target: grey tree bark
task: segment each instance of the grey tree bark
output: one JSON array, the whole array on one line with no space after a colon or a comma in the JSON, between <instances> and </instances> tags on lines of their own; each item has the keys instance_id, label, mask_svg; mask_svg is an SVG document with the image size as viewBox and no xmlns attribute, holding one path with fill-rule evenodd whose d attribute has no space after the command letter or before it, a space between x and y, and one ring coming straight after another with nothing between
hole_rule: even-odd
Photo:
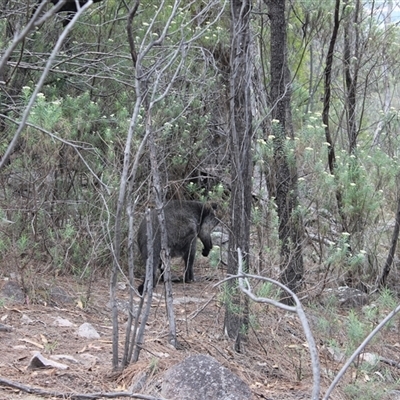
<instances>
[{"instance_id":1,"label":"grey tree bark","mask_svg":"<svg viewBox=\"0 0 400 400\"><path fill-rule=\"evenodd\" d=\"M250 30L249 25L251 4L251 0L231 0L231 44L230 67L230 135L231 175L232 182L231 201L230 207L231 213L228 264L228 274L235 274L238 266L238 247L242 250L244 267L246 271L249 266L249 252L252 181L252 160L251 153L252 121L250 91L251 79ZM248 299L240 295L236 282L229 281L227 290L228 298L226 303L225 322L225 331L230 338L235 339L235 351L241 351L241 339L247 330L248 320Z\"/></svg>"},{"instance_id":2,"label":"grey tree bark","mask_svg":"<svg viewBox=\"0 0 400 400\"><path fill-rule=\"evenodd\" d=\"M276 180L276 198L279 221L279 238L281 242L281 282L294 292L298 292L302 286L303 272L302 244L303 238L303 223L298 208L297 170L295 160L290 161L286 148L287 136L293 140L291 125L290 99L291 99L290 77L287 59L287 47L286 30L287 24L285 12L285 1L279 0L265 0L268 6L271 26L270 49L271 58L270 63L270 77L271 81L270 96L273 132L274 136L274 156Z\"/></svg>"},{"instance_id":3,"label":"grey tree bark","mask_svg":"<svg viewBox=\"0 0 400 400\"><path fill-rule=\"evenodd\" d=\"M346 109L347 128L349 144L349 154L356 154L357 139L358 133L356 119L356 106L357 104L356 93L358 77L358 61L354 63L356 64L352 72L352 57L359 61L359 32L357 26L360 7L360 2L357 0L355 3L355 8L354 15L349 16L344 26L344 66L346 90L346 101L345 105ZM352 55L351 42L354 42L354 52ZM349 4L349 2L345 2L345 6ZM352 27L354 27L354 32L352 32Z\"/></svg>"}]
</instances>

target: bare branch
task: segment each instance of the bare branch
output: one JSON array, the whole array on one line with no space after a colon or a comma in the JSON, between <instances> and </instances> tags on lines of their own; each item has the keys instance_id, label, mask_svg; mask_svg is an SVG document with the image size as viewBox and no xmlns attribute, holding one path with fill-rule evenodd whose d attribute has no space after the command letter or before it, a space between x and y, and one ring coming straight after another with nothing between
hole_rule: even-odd
<instances>
[{"instance_id":1,"label":"bare branch","mask_svg":"<svg viewBox=\"0 0 400 400\"><path fill-rule=\"evenodd\" d=\"M240 248L238 248L238 274L229 278L231 279L238 279L240 290L248 296L255 302L271 304L287 311L293 312L297 314L301 323L308 343L312 364L314 384L313 382L312 400L319 400L320 384L320 368L317 348L303 308L299 299L295 293L286 286L279 282L269 278L243 273L243 269L242 254ZM290 306L272 299L255 296L252 292L250 287L249 278L267 281L272 283L278 286L287 292L291 296L295 303L295 306Z\"/></svg>"},{"instance_id":2,"label":"bare branch","mask_svg":"<svg viewBox=\"0 0 400 400\"><path fill-rule=\"evenodd\" d=\"M36 100L37 95L42 88L46 78L50 70L56 56L62 44L73 27L81 15L93 2L93 0L89 0L85 5L80 8L72 19L65 28L59 38L51 54L50 55L45 68L38 82L35 87L28 104L25 109L21 121L17 130L5 153L0 161L0 170L2 169L8 160L14 149L16 145L20 135L25 127L32 108Z\"/></svg>"},{"instance_id":3,"label":"bare branch","mask_svg":"<svg viewBox=\"0 0 400 400\"><path fill-rule=\"evenodd\" d=\"M384 318L376 327L366 338L360 345L346 362L333 381L327 391L322 400L328 400L332 391L335 387L346 371L356 358L363 350L372 339L386 324L388 322L400 311L400 304L395 309Z\"/></svg>"},{"instance_id":4,"label":"bare branch","mask_svg":"<svg viewBox=\"0 0 400 400\"><path fill-rule=\"evenodd\" d=\"M132 23L133 19L135 16L139 6L139 0L136 0L135 4L134 5L130 10L128 16L127 28L128 40L130 46L130 50L132 59L134 66L136 66L137 58L137 53L135 47L134 38L133 40Z\"/></svg>"},{"instance_id":5,"label":"bare branch","mask_svg":"<svg viewBox=\"0 0 400 400\"><path fill-rule=\"evenodd\" d=\"M73 400L93 400L103 398L107 398L111 399L115 398L124 397L134 398L144 400L167 400L163 398L151 396L138 393L124 392L106 392L90 393L86 394L82 393L66 393L49 391L38 388L36 388L12 381L0 377L0 385L3 386L15 388L27 393L40 395L41 396L49 396L63 399L67 398Z\"/></svg>"},{"instance_id":6,"label":"bare branch","mask_svg":"<svg viewBox=\"0 0 400 400\"><path fill-rule=\"evenodd\" d=\"M152 241L153 235L153 229L150 212L150 209L146 209L147 246L148 256L146 263L146 275L144 285L144 292L137 312L133 336L128 359L130 361L133 344L135 347L133 354L133 361L138 361L139 355L144 343L144 334L148 318L150 314L153 292L154 261L153 252L153 245ZM143 317L140 315L144 300L146 300L146 306ZM139 330L137 327L138 323L140 316L141 318Z\"/></svg>"},{"instance_id":7,"label":"bare branch","mask_svg":"<svg viewBox=\"0 0 400 400\"><path fill-rule=\"evenodd\" d=\"M0 60L0 83L6 83L2 82L3 78L4 70L6 64L10 56L20 42L23 41L28 34L34 27L43 22L59 10L65 2L67 0L60 0L56 7L54 7L41 18L40 21L36 21L41 14L48 3L48 0L43 0L40 4L36 9L34 14L28 23L25 27L20 33L15 36L13 42L5 52Z\"/></svg>"}]
</instances>

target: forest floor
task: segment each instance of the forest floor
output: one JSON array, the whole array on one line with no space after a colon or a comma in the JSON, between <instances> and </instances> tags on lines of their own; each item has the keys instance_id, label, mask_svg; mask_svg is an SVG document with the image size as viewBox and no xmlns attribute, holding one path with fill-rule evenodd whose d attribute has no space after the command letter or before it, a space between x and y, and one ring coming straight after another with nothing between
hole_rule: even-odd
<instances>
[{"instance_id":1,"label":"forest floor","mask_svg":"<svg viewBox=\"0 0 400 400\"><path fill-rule=\"evenodd\" d=\"M215 287L216 279L210 281L205 278L207 274L197 271L197 281L187 285L174 283L173 288L178 337L181 349L175 350L168 342L168 331L162 285L157 285L150 317L146 329L145 344L138 362L130 365L122 373L113 373L111 368L112 352L112 324L109 303L108 278L99 279L91 285L91 296L85 308L80 300L87 294L87 288L72 277L54 277L54 283L60 286L75 299L70 303L56 304L52 302L40 301L25 303L6 303L0 297L0 322L13 327L11 332L0 331L0 378L48 392L64 393L66 398L72 393L89 393L124 391L129 389L145 371L150 377L140 389L141 393L156 395L161 384L163 373L170 367L192 354L209 354L245 381L251 389L254 399L285 400L296 399L311 399L312 374L309 354L303 331L296 316L263 304L253 304L251 308L251 327L243 352L239 354L233 351L233 343L223 335L224 310L220 302L220 289ZM372 389L374 399L396 399L396 391L400 386L400 370L394 366L379 363L364 371L352 367L330 397L335 400L348 399L369 399L367 392ZM343 334L348 312L336 311L334 322L327 318L324 306L304 306L318 346L321 366L321 390L323 395L335 375L344 362L330 347L326 337L330 337L337 345L345 347L347 338ZM399 362L400 330L398 321L383 333L384 340L377 341L368 348L369 352ZM57 361L67 365L69 369L27 369L29 361L36 350L48 359L58 355ZM10 387L0 385L0 400L13 399L32 399L44 398ZM86 322L92 324L100 335L100 339L85 339L77 335L78 326ZM120 355L122 354L127 314L119 312ZM121 285L117 295L121 305L128 301L128 290ZM62 327L54 323L58 317L69 320L74 326ZM350 385L363 396L352 395L344 389ZM334 326L326 327L321 321L333 322ZM0 280L0 289L6 281ZM321 325L325 326L322 334Z\"/></svg>"}]
</instances>

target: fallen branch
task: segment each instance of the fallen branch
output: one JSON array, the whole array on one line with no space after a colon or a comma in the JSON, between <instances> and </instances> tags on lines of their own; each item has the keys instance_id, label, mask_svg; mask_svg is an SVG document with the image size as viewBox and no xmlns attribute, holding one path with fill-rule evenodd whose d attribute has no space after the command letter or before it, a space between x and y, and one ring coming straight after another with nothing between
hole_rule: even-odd
<instances>
[{"instance_id":1,"label":"fallen branch","mask_svg":"<svg viewBox=\"0 0 400 400\"><path fill-rule=\"evenodd\" d=\"M270 304L284 310L294 313L296 313L302 325L309 349L312 363L313 379L313 387L311 396L311 400L315 400L319 399L320 385L320 367L317 347L310 328L308 322L305 312L299 299L295 293L286 286L279 282L273 279L245 273L243 271L242 253L240 248L238 248L238 275L234 278L238 278L239 289L251 299L256 302ZM270 298L260 297L256 296L252 291L249 280L251 278L269 282L279 287L292 297L294 301L295 305L293 306L288 305Z\"/></svg>"},{"instance_id":2,"label":"fallen branch","mask_svg":"<svg viewBox=\"0 0 400 400\"><path fill-rule=\"evenodd\" d=\"M379 357L379 361L381 362L397 368L400 368L400 362L395 360L387 359L389 358Z\"/></svg>"},{"instance_id":3,"label":"fallen branch","mask_svg":"<svg viewBox=\"0 0 400 400\"><path fill-rule=\"evenodd\" d=\"M75 393L63 393L59 392L47 391L42 389L29 386L16 382L11 381L0 377L0 386L4 386L14 388L30 394L33 394L45 397L54 397L63 399L67 398L71 400L91 400L105 398L110 398L127 397L139 399L144 400L167 400L161 397L156 397L137 393L123 392L104 392L83 394Z\"/></svg>"},{"instance_id":4,"label":"fallen branch","mask_svg":"<svg viewBox=\"0 0 400 400\"><path fill-rule=\"evenodd\" d=\"M192 320L198 316L210 303L215 297L216 297L217 293L214 293L204 305L199 309L192 313L189 317L190 320Z\"/></svg>"},{"instance_id":5,"label":"fallen branch","mask_svg":"<svg viewBox=\"0 0 400 400\"><path fill-rule=\"evenodd\" d=\"M338 372L322 400L328 400L331 393L339 381L358 355L362 352L372 339L385 325L389 321L400 311L400 305L399 305L390 313L374 328L366 338L354 352L343 366L341 370Z\"/></svg>"}]
</instances>

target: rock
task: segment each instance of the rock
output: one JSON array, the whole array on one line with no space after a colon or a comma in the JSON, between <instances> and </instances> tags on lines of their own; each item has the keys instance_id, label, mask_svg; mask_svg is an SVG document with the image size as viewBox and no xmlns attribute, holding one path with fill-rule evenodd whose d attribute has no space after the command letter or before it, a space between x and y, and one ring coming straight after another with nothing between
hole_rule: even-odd
<instances>
[{"instance_id":1,"label":"rock","mask_svg":"<svg viewBox=\"0 0 400 400\"><path fill-rule=\"evenodd\" d=\"M74 298L67 293L64 289L58 286L57 286L50 288L50 297L51 301L57 304L70 304L74 302Z\"/></svg>"},{"instance_id":2,"label":"rock","mask_svg":"<svg viewBox=\"0 0 400 400\"><path fill-rule=\"evenodd\" d=\"M7 325L0 323L0 332L11 332L13 329L13 327L9 325Z\"/></svg>"},{"instance_id":3,"label":"rock","mask_svg":"<svg viewBox=\"0 0 400 400\"><path fill-rule=\"evenodd\" d=\"M67 319L65 319L61 317L56 317L53 323L53 325L59 326L62 327L72 327L76 325L74 324Z\"/></svg>"},{"instance_id":4,"label":"rock","mask_svg":"<svg viewBox=\"0 0 400 400\"><path fill-rule=\"evenodd\" d=\"M334 289L327 289L324 293L322 299L323 304L328 304L332 296L336 298L340 307L344 308L349 308L360 307L368 304L369 300L368 294L357 289L345 286Z\"/></svg>"},{"instance_id":5,"label":"rock","mask_svg":"<svg viewBox=\"0 0 400 400\"><path fill-rule=\"evenodd\" d=\"M345 360L345 354L335 347L328 346L326 349L330 354L335 362L340 363L344 362Z\"/></svg>"},{"instance_id":6,"label":"rock","mask_svg":"<svg viewBox=\"0 0 400 400\"><path fill-rule=\"evenodd\" d=\"M56 361L63 360L70 361L70 362L78 364L79 362L76 358L70 355L66 354L60 354L58 355L51 355L50 357L51 359Z\"/></svg>"},{"instance_id":7,"label":"rock","mask_svg":"<svg viewBox=\"0 0 400 400\"><path fill-rule=\"evenodd\" d=\"M6 300L6 302L24 304L25 302L25 294L21 286L15 281L6 281L6 282L3 286L0 292L0 297L4 297Z\"/></svg>"},{"instance_id":8,"label":"rock","mask_svg":"<svg viewBox=\"0 0 400 400\"><path fill-rule=\"evenodd\" d=\"M137 393L141 392L144 388L148 377L146 372L145 371L141 371L140 373L135 375L131 384L129 387L129 391L133 393Z\"/></svg>"},{"instance_id":9,"label":"rock","mask_svg":"<svg viewBox=\"0 0 400 400\"><path fill-rule=\"evenodd\" d=\"M78 336L83 337L89 339L98 339L101 337L100 336L94 327L89 323L84 323L80 326L79 327L77 332Z\"/></svg>"},{"instance_id":10,"label":"rock","mask_svg":"<svg viewBox=\"0 0 400 400\"><path fill-rule=\"evenodd\" d=\"M44 368L55 368L63 370L70 368L66 365L52 360L47 359L39 352L35 352L29 363L28 367L29 369Z\"/></svg>"},{"instance_id":11,"label":"rock","mask_svg":"<svg viewBox=\"0 0 400 400\"><path fill-rule=\"evenodd\" d=\"M176 400L250 400L252 396L250 389L247 384L212 357L204 355L188 356L184 361L170 368L164 375L161 394L164 397Z\"/></svg>"},{"instance_id":12,"label":"rock","mask_svg":"<svg viewBox=\"0 0 400 400\"><path fill-rule=\"evenodd\" d=\"M84 365L87 369L93 368L99 361L99 358L96 356L89 354L80 354L79 357L79 362Z\"/></svg>"},{"instance_id":13,"label":"rock","mask_svg":"<svg viewBox=\"0 0 400 400\"><path fill-rule=\"evenodd\" d=\"M365 362L373 366L376 366L380 360L380 359L379 355L372 353L365 352L365 353L360 354L360 356L359 358L361 362Z\"/></svg>"},{"instance_id":14,"label":"rock","mask_svg":"<svg viewBox=\"0 0 400 400\"><path fill-rule=\"evenodd\" d=\"M29 317L25 314L23 314L21 318L21 323L24 324L28 325L34 323L34 321Z\"/></svg>"}]
</instances>

